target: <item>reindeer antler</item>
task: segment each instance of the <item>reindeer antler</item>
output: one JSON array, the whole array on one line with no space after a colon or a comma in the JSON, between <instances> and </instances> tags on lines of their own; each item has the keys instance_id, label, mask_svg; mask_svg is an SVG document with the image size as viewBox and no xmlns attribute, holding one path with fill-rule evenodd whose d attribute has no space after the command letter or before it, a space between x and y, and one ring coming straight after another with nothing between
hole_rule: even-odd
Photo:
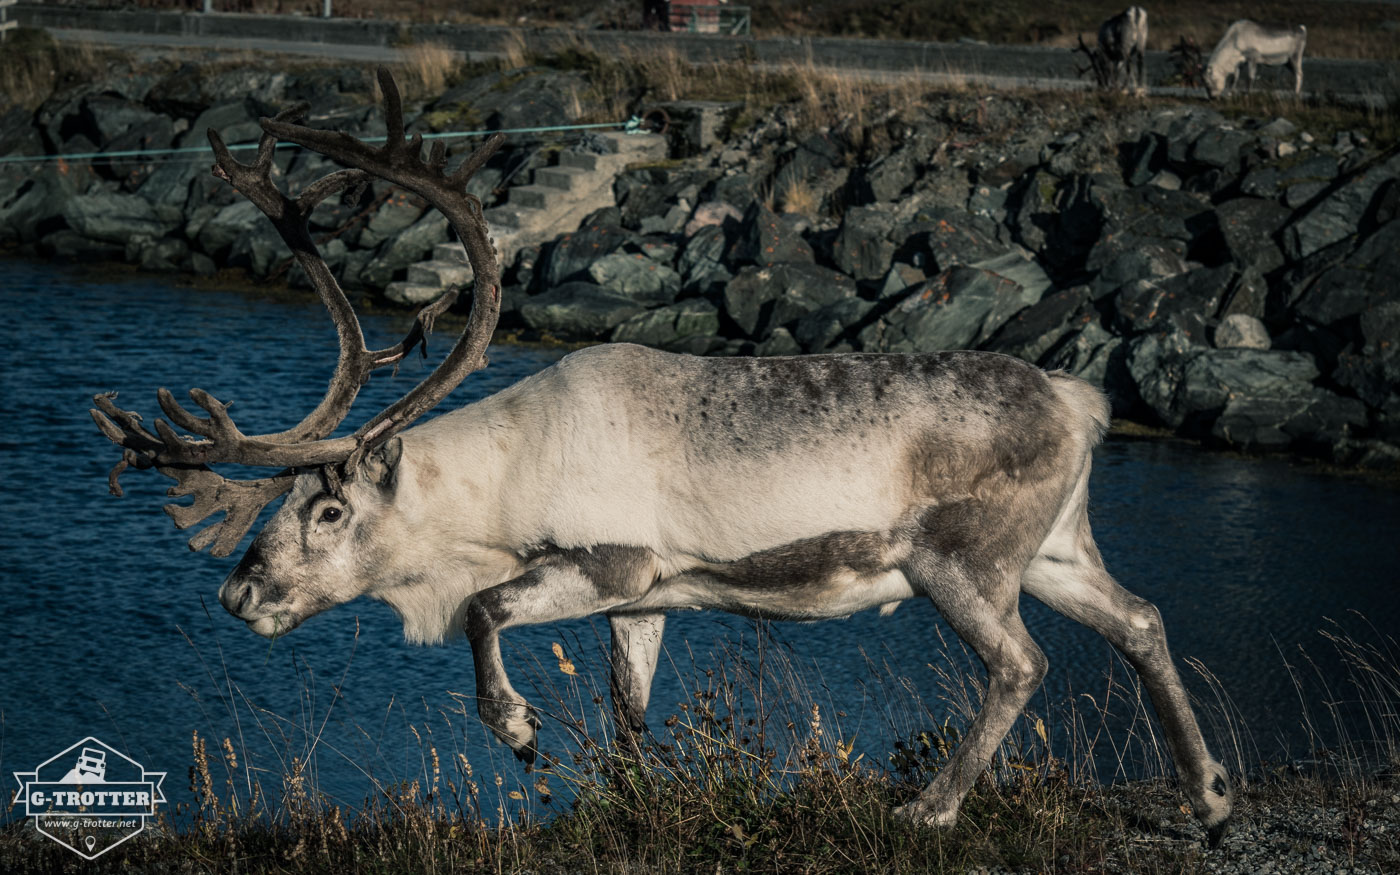
<instances>
[{"instance_id":1,"label":"reindeer antler","mask_svg":"<svg viewBox=\"0 0 1400 875\"><path fill-rule=\"evenodd\" d=\"M488 139L453 174L445 175L446 150L440 141L423 162L421 135L405 141L401 99L393 78L383 67L377 72L384 97L388 139L378 150L344 133L313 130L298 123L308 110L304 103L262 121L263 132L256 157L248 165L235 160L216 131L207 131L216 159L213 174L227 181L266 214L305 271L336 326L339 342L338 365L321 402L300 423L280 433L245 435L228 415L228 406L201 389L190 389L190 398L209 415L205 418L187 411L164 387L158 391L158 403L172 424L198 437L180 436L170 424L157 418L149 431L138 414L116 407L114 393L97 394L92 416L104 435L123 448L122 458L108 476L111 492L122 495L118 477L126 467L153 468L178 482L166 494L195 497L192 505L169 504L165 509L181 530L223 510L225 517L189 540L194 551L212 545L211 553L221 556L231 553L265 505L291 487L293 467L338 464L343 476L353 472L362 458L442 400L468 374L486 364L484 354L499 314L500 290L495 255L479 200L465 191L467 182L505 141L499 134ZM446 216L462 240L474 272L474 296L468 324L447 358L419 385L346 438L325 439L346 417L359 390L374 370L399 363L430 334L435 320L455 302L459 291L453 286L418 312L412 329L398 344L378 350L367 350L355 312L312 240L306 221L323 199L363 185L372 177L382 178L417 193ZM296 199L284 195L271 180L272 154L279 139L299 144L349 166L308 185ZM227 480L207 466L219 463L288 467L273 477L247 481Z\"/></svg>"}]
</instances>

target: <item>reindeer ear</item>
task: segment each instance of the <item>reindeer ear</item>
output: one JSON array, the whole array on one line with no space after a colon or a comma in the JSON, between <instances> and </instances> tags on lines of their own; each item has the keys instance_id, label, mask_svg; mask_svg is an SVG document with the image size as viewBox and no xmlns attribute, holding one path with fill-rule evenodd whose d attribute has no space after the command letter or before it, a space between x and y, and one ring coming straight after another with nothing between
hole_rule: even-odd
<instances>
[{"instance_id":1,"label":"reindeer ear","mask_svg":"<svg viewBox=\"0 0 1400 875\"><path fill-rule=\"evenodd\" d=\"M392 489L397 469L402 457L403 447L401 439L396 436L370 453L364 460L360 468L361 474L367 481L382 488Z\"/></svg>"}]
</instances>

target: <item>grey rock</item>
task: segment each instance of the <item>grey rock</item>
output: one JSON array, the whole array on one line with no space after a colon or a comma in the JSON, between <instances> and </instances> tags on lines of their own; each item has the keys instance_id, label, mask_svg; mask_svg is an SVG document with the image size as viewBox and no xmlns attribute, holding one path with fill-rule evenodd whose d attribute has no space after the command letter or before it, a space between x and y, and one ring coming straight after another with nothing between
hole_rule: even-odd
<instances>
[{"instance_id":1,"label":"grey rock","mask_svg":"<svg viewBox=\"0 0 1400 875\"><path fill-rule=\"evenodd\" d=\"M875 303L856 297L847 297L824 306L800 318L792 330L792 335L804 352L815 353L835 351L838 346L849 341L857 332L866 318L875 308Z\"/></svg>"},{"instance_id":2,"label":"grey rock","mask_svg":"<svg viewBox=\"0 0 1400 875\"><path fill-rule=\"evenodd\" d=\"M1035 363L1071 333L1098 319L1090 304L1089 289L1085 286L1076 286L1044 297L1034 304L1022 310L1010 319L984 344L983 348L1013 356Z\"/></svg>"},{"instance_id":3,"label":"grey rock","mask_svg":"<svg viewBox=\"0 0 1400 875\"><path fill-rule=\"evenodd\" d=\"M886 273L894 256L896 246L889 238L895 224L887 208L856 206L846 211L832 247L831 256L836 266L845 273L859 281L878 279Z\"/></svg>"},{"instance_id":4,"label":"grey rock","mask_svg":"<svg viewBox=\"0 0 1400 875\"><path fill-rule=\"evenodd\" d=\"M566 235L543 247L536 268L536 280L541 288L551 289L567 281L580 279L587 276L587 269L595 260L621 249L623 245L633 241L636 235L618 225L597 222L584 224L577 232Z\"/></svg>"},{"instance_id":5,"label":"grey rock","mask_svg":"<svg viewBox=\"0 0 1400 875\"><path fill-rule=\"evenodd\" d=\"M87 96L82 102L78 116L74 123L75 127L69 131L69 135L80 133L88 137L99 146L106 146L134 126L144 126L162 122L167 126L171 124L170 120L152 111L139 102L104 93Z\"/></svg>"},{"instance_id":6,"label":"grey rock","mask_svg":"<svg viewBox=\"0 0 1400 875\"><path fill-rule=\"evenodd\" d=\"M396 191L373 213L361 235L361 245L370 249L410 228L423 214L426 207L416 197L401 191Z\"/></svg>"},{"instance_id":7,"label":"grey rock","mask_svg":"<svg viewBox=\"0 0 1400 875\"><path fill-rule=\"evenodd\" d=\"M1193 143L1191 149L1191 157L1194 162L1206 166L1220 169L1231 175L1236 175L1239 169L1242 151L1254 138L1249 134L1239 131L1222 128L1216 128L1202 133Z\"/></svg>"},{"instance_id":8,"label":"grey rock","mask_svg":"<svg viewBox=\"0 0 1400 875\"><path fill-rule=\"evenodd\" d=\"M609 336L617 327L642 311L641 307L631 299L588 282L567 282L539 295L532 296L520 308L522 319L533 329L569 339L599 339Z\"/></svg>"},{"instance_id":9,"label":"grey rock","mask_svg":"<svg viewBox=\"0 0 1400 875\"><path fill-rule=\"evenodd\" d=\"M180 137L178 145L198 147L208 144L207 131L211 128L217 132L228 145L252 142L257 142L262 132L256 116L243 99L227 100L210 107L198 116L185 134Z\"/></svg>"},{"instance_id":10,"label":"grey rock","mask_svg":"<svg viewBox=\"0 0 1400 875\"><path fill-rule=\"evenodd\" d=\"M218 260L222 260L237 239L267 221L262 212L250 201L240 200L225 207L215 210L206 218L200 212L193 215L186 229L187 236L196 240L200 250Z\"/></svg>"},{"instance_id":11,"label":"grey rock","mask_svg":"<svg viewBox=\"0 0 1400 875\"><path fill-rule=\"evenodd\" d=\"M397 234L381 246L374 257L362 270L359 277L360 283L371 288L384 288L411 265L425 259L432 251L435 245L448 241L448 219L440 213L432 210L408 228Z\"/></svg>"},{"instance_id":12,"label":"grey rock","mask_svg":"<svg viewBox=\"0 0 1400 875\"><path fill-rule=\"evenodd\" d=\"M1241 313L1234 313L1222 319L1214 334L1214 345L1218 348L1241 348L1267 350L1271 347L1271 340L1266 327L1258 318Z\"/></svg>"},{"instance_id":13,"label":"grey rock","mask_svg":"<svg viewBox=\"0 0 1400 875\"><path fill-rule=\"evenodd\" d=\"M918 180L922 161L913 145L903 147L868 164L855 167L847 184L847 190L851 204L860 205L893 201Z\"/></svg>"},{"instance_id":14,"label":"grey rock","mask_svg":"<svg viewBox=\"0 0 1400 875\"><path fill-rule=\"evenodd\" d=\"M956 265L971 265L998 258L1008 253L1008 246L997 237L997 226L990 219L960 210L945 208L922 210L915 219L895 232L896 238L902 240L897 256L899 260L913 264L931 274L943 272Z\"/></svg>"},{"instance_id":15,"label":"grey rock","mask_svg":"<svg viewBox=\"0 0 1400 875\"><path fill-rule=\"evenodd\" d=\"M657 306L672 303L681 287L681 277L667 265L638 252L634 253L614 252L593 262L587 269L588 276L597 284L630 298L645 306Z\"/></svg>"},{"instance_id":16,"label":"grey rock","mask_svg":"<svg viewBox=\"0 0 1400 875\"><path fill-rule=\"evenodd\" d=\"M1015 283L988 271L964 266L955 267L914 288L902 301L858 335L863 349L896 352L926 352L977 347L984 342L1004 323L1030 303L1023 289Z\"/></svg>"},{"instance_id":17,"label":"grey rock","mask_svg":"<svg viewBox=\"0 0 1400 875\"><path fill-rule=\"evenodd\" d=\"M764 267L772 266L782 262L800 262L813 260L812 248L793 227L790 220L778 216L755 201L747 209L744 219L726 256L726 263L732 270L749 264Z\"/></svg>"},{"instance_id":18,"label":"grey rock","mask_svg":"<svg viewBox=\"0 0 1400 875\"><path fill-rule=\"evenodd\" d=\"M1089 253L1085 268L1096 272L1091 284L1091 291L1097 299L1133 282L1141 280L1156 284L1163 280L1186 272L1188 266L1177 242L1158 238L1142 238L1128 233L1104 237Z\"/></svg>"},{"instance_id":19,"label":"grey rock","mask_svg":"<svg viewBox=\"0 0 1400 875\"><path fill-rule=\"evenodd\" d=\"M1129 355L1129 368L1142 399L1164 424L1196 434L1208 433L1210 426L1231 401L1246 398L1256 401L1296 399L1314 396L1312 381L1320 374L1312 356L1296 351L1248 349L1214 349L1198 347L1175 334L1145 335L1133 343Z\"/></svg>"},{"instance_id":20,"label":"grey rock","mask_svg":"<svg viewBox=\"0 0 1400 875\"><path fill-rule=\"evenodd\" d=\"M1283 240L1286 254L1293 260L1298 260L1357 233L1375 196L1382 186L1400 176L1400 156L1395 156L1388 161L1358 173L1310 208L1284 229Z\"/></svg>"},{"instance_id":21,"label":"grey rock","mask_svg":"<svg viewBox=\"0 0 1400 875\"><path fill-rule=\"evenodd\" d=\"M800 354L802 351L798 343L786 328L779 326L772 331L768 338L757 345L755 349L755 355L762 356L788 356Z\"/></svg>"},{"instance_id":22,"label":"grey rock","mask_svg":"<svg viewBox=\"0 0 1400 875\"><path fill-rule=\"evenodd\" d=\"M613 342L630 342L669 350L705 354L718 334L720 325L718 308L708 301L701 299L688 299L667 306L637 314L617 326L610 337ZM696 349L696 341L702 339L704 349Z\"/></svg>"},{"instance_id":23,"label":"grey rock","mask_svg":"<svg viewBox=\"0 0 1400 875\"><path fill-rule=\"evenodd\" d=\"M1227 265L1215 268L1199 268L1157 281L1136 280L1121 287L1114 300L1115 325L1126 334L1135 334L1151 331L1163 331L1168 325L1186 333L1194 343L1204 344L1206 321L1214 317L1234 274L1233 268Z\"/></svg>"},{"instance_id":24,"label":"grey rock","mask_svg":"<svg viewBox=\"0 0 1400 875\"><path fill-rule=\"evenodd\" d=\"M135 195L107 193L74 196L66 202L63 209L63 217L71 228L89 238L119 243L123 243L134 235L141 234L154 238L161 237L178 227L178 222L163 221L148 201Z\"/></svg>"},{"instance_id":25,"label":"grey rock","mask_svg":"<svg viewBox=\"0 0 1400 875\"><path fill-rule=\"evenodd\" d=\"M255 277L266 277L282 262L291 257L290 250L270 222L261 222L242 234L231 244L226 261L227 266L245 269Z\"/></svg>"},{"instance_id":26,"label":"grey rock","mask_svg":"<svg viewBox=\"0 0 1400 875\"><path fill-rule=\"evenodd\" d=\"M745 335L759 341L767 338L774 328L789 326L805 315L841 299L856 296L856 286L850 278L833 270L804 262L789 262L766 267L748 267L743 269L725 287L722 294L724 311Z\"/></svg>"},{"instance_id":27,"label":"grey rock","mask_svg":"<svg viewBox=\"0 0 1400 875\"><path fill-rule=\"evenodd\" d=\"M687 240L677 260L677 267L685 289L703 293L708 291L712 285L721 285L729 280L731 275L723 260L728 244L724 229L718 225L708 225L700 228Z\"/></svg>"},{"instance_id":28,"label":"grey rock","mask_svg":"<svg viewBox=\"0 0 1400 875\"><path fill-rule=\"evenodd\" d=\"M1274 201L1254 198L1239 198L1219 204L1215 211L1218 226L1225 241L1225 246L1230 259L1241 268L1251 267L1264 275L1284 265L1283 252L1274 241L1274 235L1291 216L1290 211Z\"/></svg>"},{"instance_id":29,"label":"grey rock","mask_svg":"<svg viewBox=\"0 0 1400 875\"><path fill-rule=\"evenodd\" d=\"M1080 377L1108 393L1116 416L1128 411L1132 395L1130 383L1126 375L1124 339L1111 334L1095 319L1083 321L1081 316L1081 322L1073 327L1066 337L1045 359L1044 366L1051 369L1061 369Z\"/></svg>"},{"instance_id":30,"label":"grey rock","mask_svg":"<svg viewBox=\"0 0 1400 875\"><path fill-rule=\"evenodd\" d=\"M1294 304L1296 315L1320 325L1334 327L1346 331L1350 339L1360 339L1345 323L1386 301L1400 300L1400 218L1391 221L1370 235L1338 265L1323 271Z\"/></svg>"},{"instance_id":31,"label":"grey rock","mask_svg":"<svg viewBox=\"0 0 1400 875\"><path fill-rule=\"evenodd\" d=\"M1037 301L1053 288L1053 282L1047 273L1036 261L1020 251L1009 251L997 256L975 262L970 266L989 271L1012 281L1021 287L1028 301Z\"/></svg>"},{"instance_id":32,"label":"grey rock","mask_svg":"<svg viewBox=\"0 0 1400 875\"><path fill-rule=\"evenodd\" d=\"M0 188L0 240L10 239L25 243L34 243L41 237L58 229L64 222L63 215L69 201L79 194L79 181L53 167L45 167L35 172L26 170L24 178L14 177L14 187Z\"/></svg>"},{"instance_id":33,"label":"grey rock","mask_svg":"<svg viewBox=\"0 0 1400 875\"><path fill-rule=\"evenodd\" d=\"M1228 398L1223 410L1211 426L1210 434L1214 439L1240 449L1277 450L1300 444L1306 447L1330 447L1351 438L1353 430L1364 427L1367 422L1365 407L1359 400L1339 396L1316 386L1304 386L1279 396L1240 394Z\"/></svg>"}]
</instances>

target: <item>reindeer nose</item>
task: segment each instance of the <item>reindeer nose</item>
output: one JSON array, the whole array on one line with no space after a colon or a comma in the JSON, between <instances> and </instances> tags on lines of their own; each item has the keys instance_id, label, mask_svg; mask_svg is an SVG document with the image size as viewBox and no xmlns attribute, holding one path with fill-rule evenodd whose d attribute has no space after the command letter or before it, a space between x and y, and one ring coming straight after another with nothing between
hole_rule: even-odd
<instances>
[{"instance_id":1,"label":"reindeer nose","mask_svg":"<svg viewBox=\"0 0 1400 875\"><path fill-rule=\"evenodd\" d=\"M221 587L219 593L219 599L224 608L235 617L241 617L243 610L251 604L253 588L250 580L231 577Z\"/></svg>"}]
</instances>

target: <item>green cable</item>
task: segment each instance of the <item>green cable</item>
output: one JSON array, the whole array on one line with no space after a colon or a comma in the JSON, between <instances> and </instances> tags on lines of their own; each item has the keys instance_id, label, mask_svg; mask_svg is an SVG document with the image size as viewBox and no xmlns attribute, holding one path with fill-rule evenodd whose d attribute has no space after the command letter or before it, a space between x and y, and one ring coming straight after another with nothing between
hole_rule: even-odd
<instances>
[{"instance_id":1,"label":"green cable","mask_svg":"<svg viewBox=\"0 0 1400 875\"><path fill-rule=\"evenodd\" d=\"M0 163L39 162L65 160L73 161L106 158L169 155L187 153L209 153L209 147L201 146L146 150L133 150L30 156L16 156L0 157ZM624 127L630 131L639 125L639 120L634 117L627 122L548 126L468 132L449 132L422 134L423 139L466 138L504 134L539 133ZM242 143L228 146L230 151L254 149L258 148L258 143ZM361 142L372 143L387 141L387 136L361 138ZM279 142L274 148L293 147L295 143Z\"/></svg>"}]
</instances>

